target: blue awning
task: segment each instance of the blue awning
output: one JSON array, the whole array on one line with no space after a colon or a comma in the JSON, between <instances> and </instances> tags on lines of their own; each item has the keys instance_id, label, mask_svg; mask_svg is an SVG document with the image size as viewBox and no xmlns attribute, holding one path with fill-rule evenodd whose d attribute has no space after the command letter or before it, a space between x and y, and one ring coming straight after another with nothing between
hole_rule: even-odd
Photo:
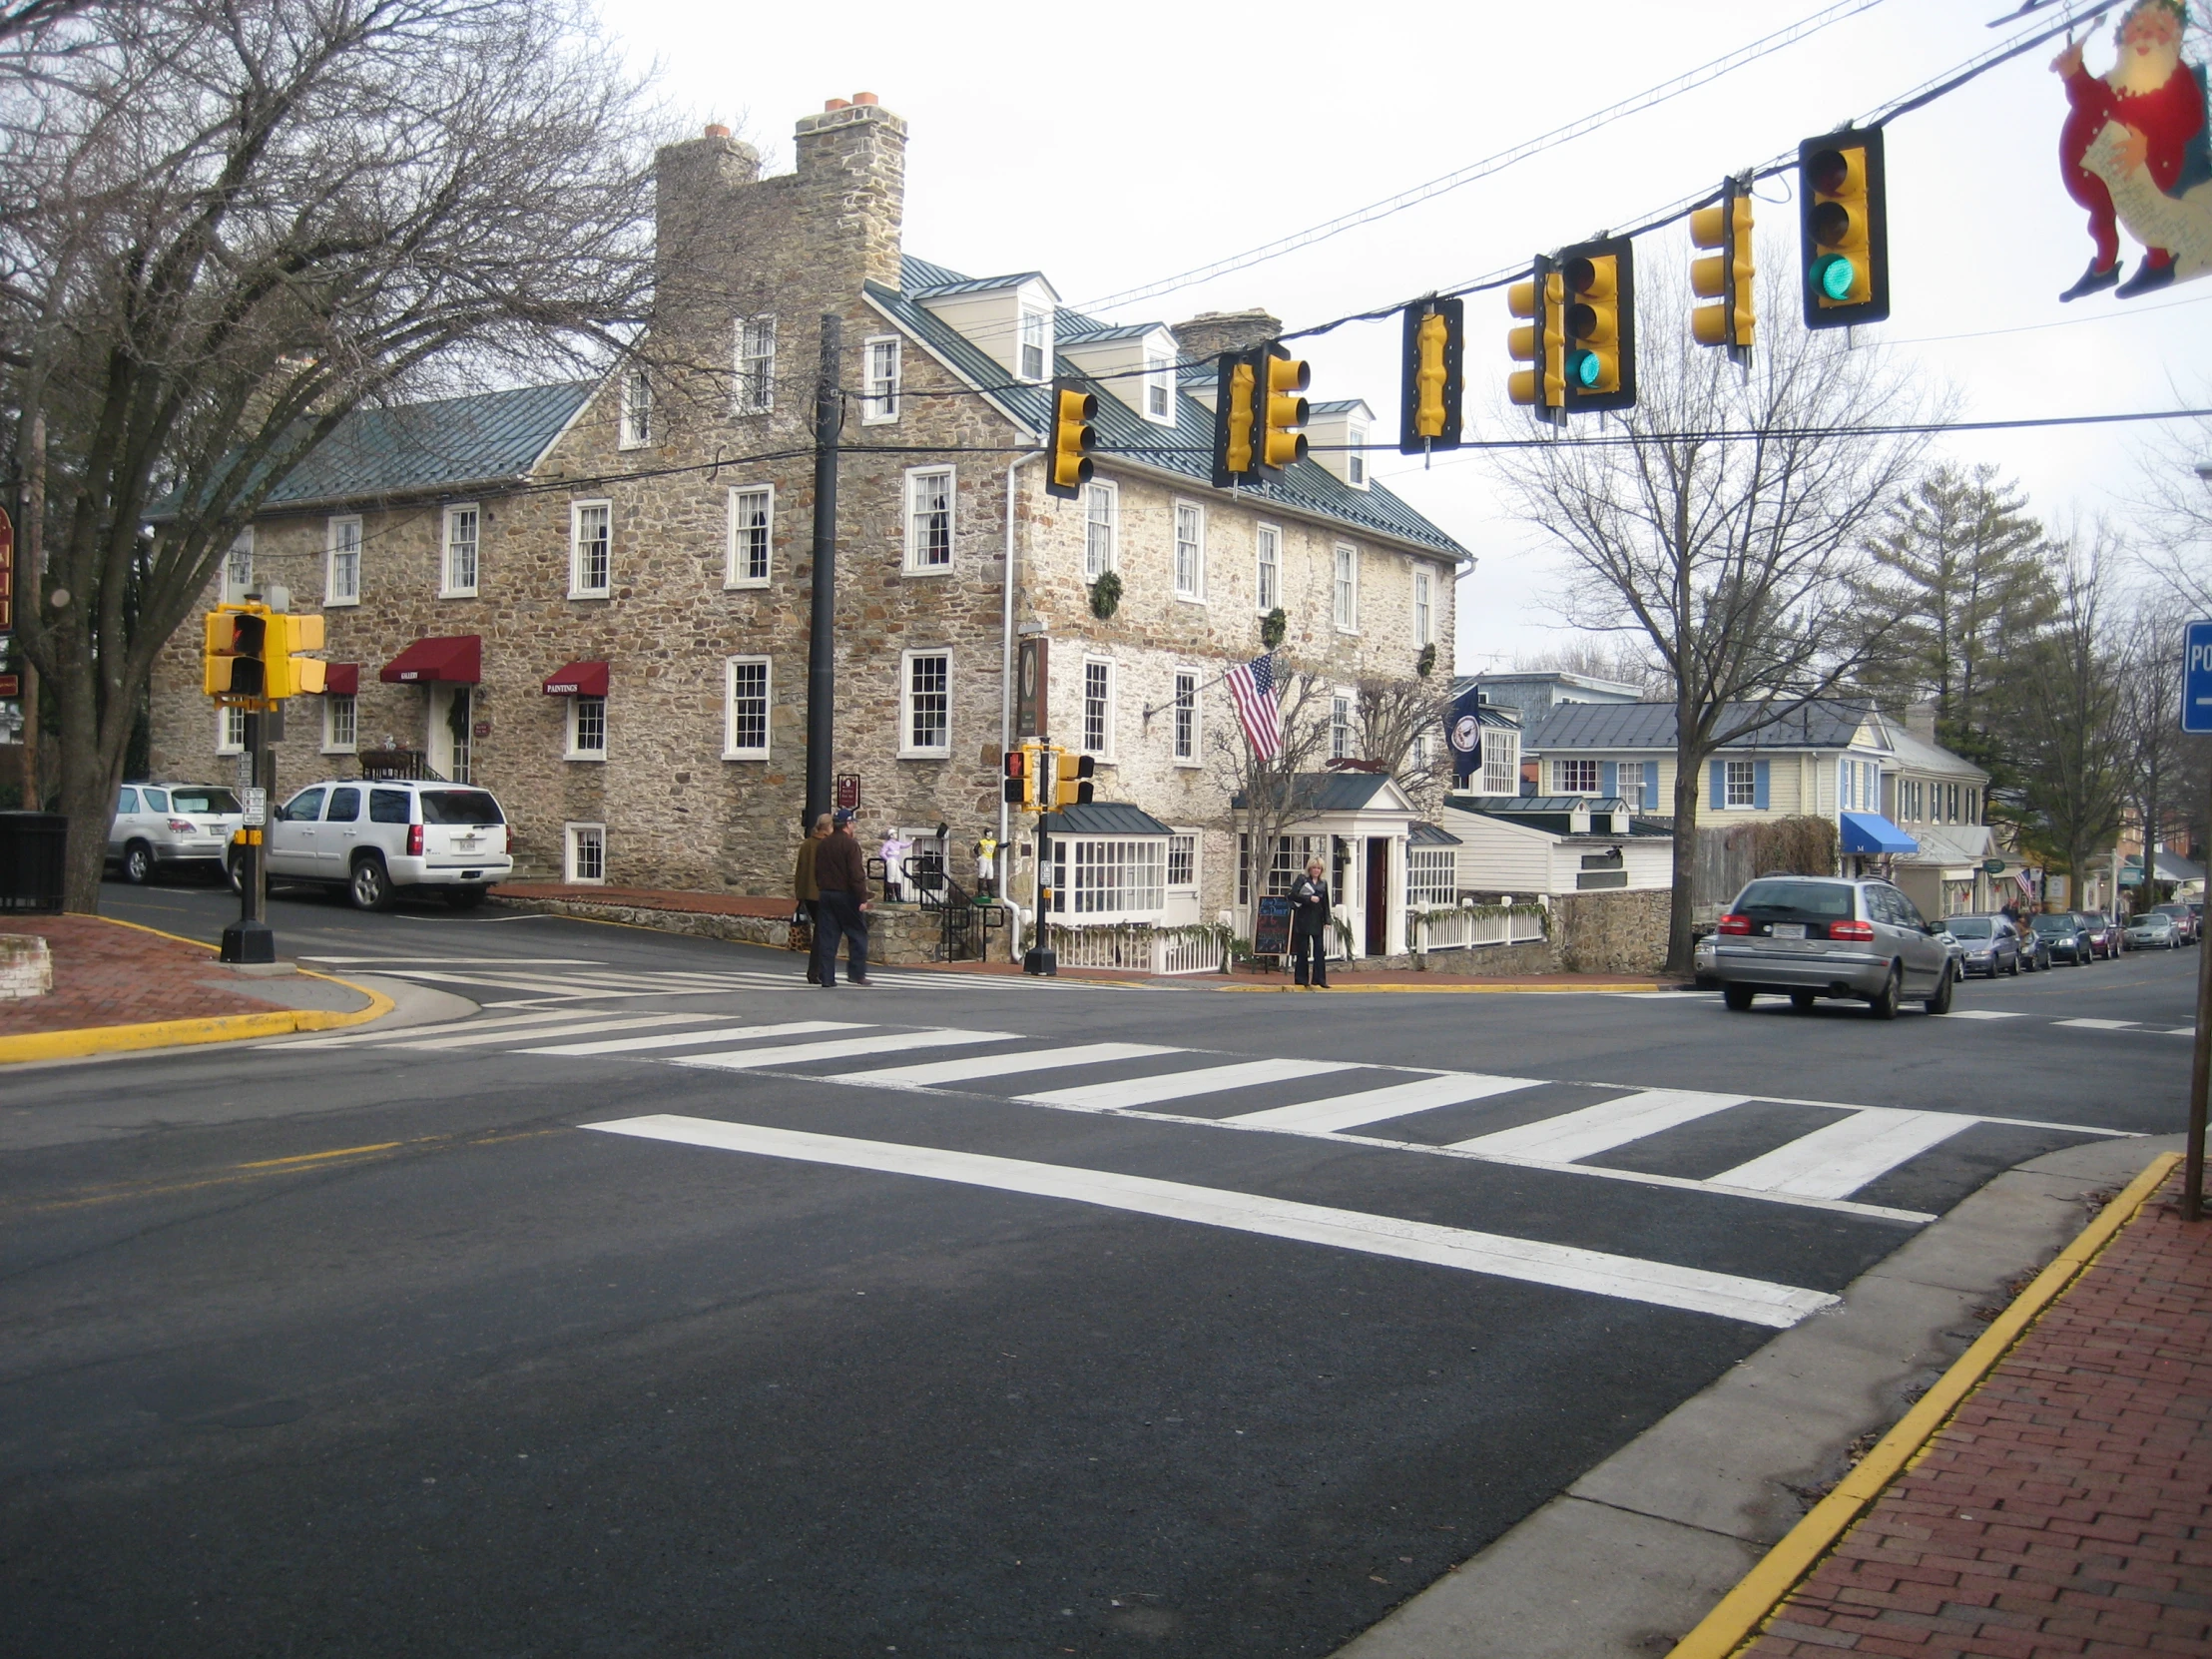
<instances>
[{"instance_id":1,"label":"blue awning","mask_svg":"<svg viewBox=\"0 0 2212 1659\"><path fill-rule=\"evenodd\" d=\"M1847 854L1910 854L1920 851L1919 841L1877 813L1841 813L1842 850Z\"/></svg>"}]
</instances>

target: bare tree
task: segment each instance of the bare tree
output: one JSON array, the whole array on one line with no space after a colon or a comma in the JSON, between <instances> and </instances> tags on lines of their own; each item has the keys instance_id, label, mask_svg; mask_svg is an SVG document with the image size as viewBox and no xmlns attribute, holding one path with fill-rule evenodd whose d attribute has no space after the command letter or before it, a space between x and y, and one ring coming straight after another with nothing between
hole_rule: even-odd
<instances>
[{"instance_id":1,"label":"bare tree","mask_svg":"<svg viewBox=\"0 0 2212 1659\"><path fill-rule=\"evenodd\" d=\"M1253 751L1239 722L1213 722L1209 729L1210 770L1225 799L1232 800L1232 823L1243 840L1253 899L1270 892L1275 850L1289 828L1311 814L1312 806L1299 779L1319 772L1330 753L1334 682L1322 674L1295 670L1279 673L1277 696L1283 735L1282 747L1272 759L1262 760Z\"/></svg>"},{"instance_id":2,"label":"bare tree","mask_svg":"<svg viewBox=\"0 0 2212 1659\"><path fill-rule=\"evenodd\" d=\"M2147 901L2155 902L2156 854L2172 820L2187 821L2179 786L2187 755L2179 725L2183 671L2182 631L2162 596L2139 602L2126 630L2120 656L2116 718L2126 762L2126 800L2142 830L2144 892Z\"/></svg>"},{"instance_id":3,"label":"bare tree","mask_svg":"<svg viewBox=\"0 0 2212 1659\"><path fill-rule=\"evenodd\" d=\"M1372 676L1356 681L1357 746L1360 760L1383 769L1421 812L1435 813L1451 777L1449 750L1442 737L1451 702L1449 684L1426 678Z\"/></svg>"},{"instance_id":4,"label":"bare tree","mask_svg":"<svg viewBox=\"0 0 2212 1659\"><path fill-rule=\"evenodd\" d=\"M1512 665L1516 672L1565 672L1632 686L1646 699L1671 698L1673 688L1664 671L1653 666L1648 640L1610 633L1591 636L1579 636L1534 652L1515 654Z\"/></svg>"},{"instance_id":5,"label":"bare tree","mask_svg":"<svg viewBox=\"0 0 2212 1659\"><path fill-rule=\"evenodd\" d=\"M2141 522L2150 542L2144 563L2197 616L2212 615L2212 420L2163 429L2146 442L2138 455L2139 479L2136 493Z\"/></svg>"},{"instance_id":6,"label":"bare tree","mask_svg":"<svg viewBox=\"0 0 2212 1659\"><path fill-rule=\"evenodd\" d=\"M229 545L275 484L350 411L369 402L604 362L642 323L652 287L648 151L636 85L619 73L580 0L144 0L133 6L98 6L0 46L0 188L12 209L0 227L0 381L20 480L33 414L44 413L50 443L44 572L26 573L18 613L23 645L58 708L61 806L71 821L66 892L71 908L95 909L107 829L133 720L161 646L194 609Z\"/></svg>"},{"instance_id":7,"label":"bare tree","mask_svg":"<svg viewBox=\"0 0 2212 1659\"><path fill-rule=\"evenodd\" d=\"M1764 292L1761 343L1748 375L1691 341L1688 329L1647 331L1639 363L1640 403L1612 427L1504 453L1503 475L1524 516L1562 549L1572 570L1564 608L1570 620L1589 629L1647 640L1671 688L1676 717L1674 878L1668 968L1691 969L1695 835L1705 762L1723 745L1772 725L1839 687L1881 642L1857 626L1855 577L1877 518L1909 486L1923 440L1910 436L1859 435L1852 429L1901 421L1917 411L1910 386L1875 349L1852 349L1838 332L1809 333L1790 320L1796 294L1771 281ZM1686 315L1691 303L1682 277L1647 280L1643 303L1653 316Z\"/></svg>"}]
</instances>

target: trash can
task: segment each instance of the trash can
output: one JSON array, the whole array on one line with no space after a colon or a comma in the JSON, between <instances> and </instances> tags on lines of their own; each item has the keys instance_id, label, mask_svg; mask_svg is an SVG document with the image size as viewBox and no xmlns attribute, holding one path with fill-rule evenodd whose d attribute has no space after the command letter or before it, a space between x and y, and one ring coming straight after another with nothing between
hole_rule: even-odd
<instances>
[{"instance_id":1,"label":"trash can","mask_svg":"<svg viewBox=\"0 0 2212 1659\"><path fill-rule=\"evenodd\" d=\"M61 913L64 905L64 878L68 818L58 814L16 811L0 813L0 913Z\"/></svg>"}]
</instances>

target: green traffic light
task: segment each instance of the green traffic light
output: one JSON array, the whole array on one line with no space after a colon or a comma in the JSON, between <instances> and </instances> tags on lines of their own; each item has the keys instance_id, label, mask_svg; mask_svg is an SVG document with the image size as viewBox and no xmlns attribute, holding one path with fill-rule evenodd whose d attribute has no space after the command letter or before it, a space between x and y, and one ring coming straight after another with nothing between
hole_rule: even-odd
<instances>
[{"instance_id":1,"label":"green traffic light","mask_svg":"<svg viewBox=\"0 0 2212 1659\"><path fill-rule=\"evenodd\" d=\"M1823 294L1830 299L1840 301L1850 298L1857 284L1857 274L1852 261L1842 255L1829 255L1817 263L1815 273L1816 281Z\"/></svg>"},{"instance_id":2,"label":"green traffic light","mask_svg":"<svg viewBox=\"0 0 2212 1659\"><path fill-rule=\"evenodd\" d=\"M1595 386L1603 375L1603 364L1596 351L1580 350L1572 354L1569 363L1569 371L1580 386L1587 388Z\"/></svg>"}]
</instances>

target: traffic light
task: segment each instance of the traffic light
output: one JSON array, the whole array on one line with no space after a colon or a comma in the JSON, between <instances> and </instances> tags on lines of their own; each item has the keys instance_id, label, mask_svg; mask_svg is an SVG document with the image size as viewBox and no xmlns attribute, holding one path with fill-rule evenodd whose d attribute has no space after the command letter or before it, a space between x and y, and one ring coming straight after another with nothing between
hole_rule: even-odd
<instances>
[{"instance_id":1,"label":"traffic light","mask_svg":"<svg viewBox=\"0 0 2212 1659\"><path fill-rule=\"evenodd\" d=\"M1038 804L1037 795L1038 751L1028 748L1008 751L1004 757L1003 801L1008 805L1024 811L1035 811Z\"/></svg>"},{"instance_id":2,"label":"traffic light","mask_svg":"<svg viewBox=\"0 0 2212 1659\"><path fill-rule=\"evenodd\" d=\"M1745 361L1754 342L1756 271L1753 233L1755 209L1748 191L1733 178L1725 183L1719 203L1692 212L1691 237L1696 248L1717 251L1692 263L1692 290L1699 298L1717 302L1694 306L1692 316L1693 336L1699 344L1725 346L1736 360Z\"/></svg>"},{"instance_id":3,"label":"traffic light","mask_svg":"<svg viewBox=\"0 0 2212 1659\"><path fill-rule=\"evenodd\" d=\"M1508 393L1513 403L1534 408L1539 419L1552 420L1562 417L1566 400L1564 279L1551 261L1539 256L1534 263L1530 279L1510 285L1507 302L1512 316L1528 320L1509 333L1509 353L1513 360L1537 365L1510 374Z\"/></svg>"},{"instance_id":4,"label":"traffic light","mask_svg":"<svg viewBox=\"0 0 2212 1659\"><path fill-rule=\"evenodd\" d=\"M1805 141L1800 145L1801 259L1806 326L1813 329L1881 321L1891 315L1883 132L1878 129L1845 131Z\"/></svg>"},{"instance_id":5,"label":"traffic light","mask_svg":"<svg viewBox=\"0 0 2212 1659\"><path fill-rule=\"evenodd\" d=\"M1463 302L1457 298L1428 298L1405 307L1400 442L1400 451L1409 455L1459 447L1461 439L1463 384Z\"/></svg>"},{"instance_id":6,"label":"traffic light","mask_svg":"<svg viewBox=\"0 0 2212 1659\"><path fill-rule=\"evenodd\" d=\"M1095 758L1090 755L1074 755L1058 750L1056 756L1056 779L1053 802L1054 808L1063 809L1069 806L1091 804L1094 794Z\"/></svg>"},{"instance_id":7,"label":"traffic light","mask_svg":"<svg viewBox=\"0 0 2212 1659\"><path fill-rule=\"evenodd\" d=\"M1218 356L1213 449L1213 483L1225 489L1239 482L1259 482L1256 441L1258 368L1254 351L1231 351Z\"/></svg>"},{"instance_id":8,"label":"traffic light","mask_svg":"<svg viewBox=\"0 0 2212 1659\"><path fill-rule=\"evenodd\" d=\"M274 702L297 695L320 695L325 689L325 663L301 654L322 649L325 641L324 617L319 614L274 613L267 618L264 655L266 698Z\"/></svg>"},{"instance_id":9,"label":"traffic light","mask_svg":"<svg viewBox=\"0 0 2212 1659\"><path fill-rule=\"evenodd\" d=\"M1633 407L1637 400L1635 338L1633 243L1627 236L1597 240L1564 250L1557 259L1564 299L1564 362L1565 406L1568 412L1592 412Z\"/></svg>"},{"instance_id":10,"label":"traffic light","mask_svg":"<svg viewBox=\"0 0 2212 1659\"><path fill-rule=\"evenodd\" d=\"M1310 364L1304 359L1294 358L1277 342L1272 341L1255 352L1255 367L1260 378L1258 463L1267 470L1281 470L1306 457L1309 443L1301 429L1311 416L1308 400L1300 395L1310 384Z\"/></svg>"},{"instance_id":11,"label":"traffic light","mask_svg":"<svg viewBox=\"0 0 2212 1659\"><path fill-rule=\"evenodd\" d=\"M1045 486L1047 495L1074 501L1093 474L1093 464L1089 456L1096 442L1092 423L1098 400L1074 381L1063 377L1054 381L1050 448L1051 470Z\"/></svg>"},{"instance_id":12,"label":"traffic light","mask_svg":"<svg viewBox=\"0 0 2212 1659\"><path fill-rule=\"evenodd\" d=\"M267 676L264 655L269 614L264 607L246 608L224 607L204 616L204 688L207 695L232 700L261 700L267 696Z\"/></svg>"}]
</instances>

